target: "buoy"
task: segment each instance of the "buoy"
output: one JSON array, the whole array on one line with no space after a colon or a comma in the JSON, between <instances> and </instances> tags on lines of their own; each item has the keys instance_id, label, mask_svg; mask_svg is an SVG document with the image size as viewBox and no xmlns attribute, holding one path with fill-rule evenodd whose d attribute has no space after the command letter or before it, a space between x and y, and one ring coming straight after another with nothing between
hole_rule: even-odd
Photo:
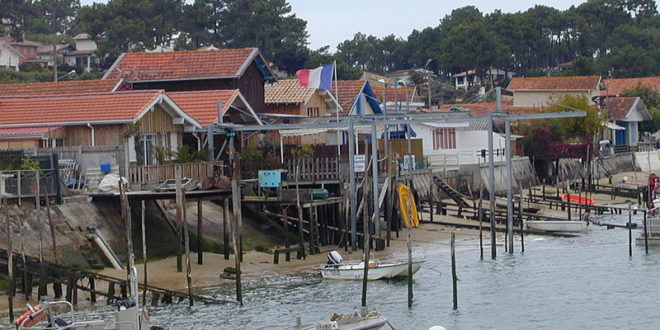
<instances>
[{"instance_id":1,"label":"buoy","mask_svg":"<svg viewBox=\"0 0 660 330\"><path fill-rule=\"evenodd\" d=\"M427 330L446 330L446 328L441 326L439 326L435 325L437 326L433 326Z\"/></svg>"}]
</instances>

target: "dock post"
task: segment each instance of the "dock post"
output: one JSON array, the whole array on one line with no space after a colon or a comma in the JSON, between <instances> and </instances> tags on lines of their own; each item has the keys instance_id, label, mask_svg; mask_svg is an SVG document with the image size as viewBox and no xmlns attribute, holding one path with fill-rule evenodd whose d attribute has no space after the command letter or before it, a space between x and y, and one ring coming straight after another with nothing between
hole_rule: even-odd
<instances>
[{"instance_id":1,"label":"dock post","mask_svg":"<svg viewBox=\"0 0 660 330\"><path fill-rule=\"evenodd\" d=\"M89 278L88 276L90 291L90 302L95 303L97 299L96 299L95 280L94 276L90 276Z\"/></svg>"},{"instance_id":2,"label":"dock post","mask_svg":"<svg viewBox=\"0 0 660 330\"><path fill-rule=\"evenodd\" d=\"M490 221L491 251L491 255L492 259L496 259L497 252L496 249L496 235L495 212L495 186L494 182L495 178L494 170L494 166L493 127L493 114L489 112L488 133L488 186L489 195ZM498 106L498 112L500 110Z\"/></svg>"},{"instance_id":3,"label":"dock post","mask_svg":"<svg viewBox=\"0 0 660 330\"><path fill-rule=\"evenodd\" d=\"M521 248L521 252L525 253L524 252L525 250L524 239L524 234L523 213L523 200L522 189L520 195L520 196L518 217L520 229Z\"/></svg>"},{"instance_id":4,"label":"dock post","mask_svg":"<svg viewBox=\"0 0 660 330\"><path fill-rule=\"evenodd\" d=\"M629 242L629 256L632 257L632 208L631 203L628 203L628 222Z\"/></svg>"},{"instance_id":5,"label":"dock post","mask_svg":"<svg viewBox=\"0 0 660 330\"><path fill-rule=\"evenodd\" d=\"M379 192L378 188L379 182L379 174L378 157L377 134L377 129L376 124L372 124L371 141L372 165L372 185L373 215L375 237L379 238L381 237L380 228L380 215Z\"/></svg>"},{"instance_id":6,"label":"dock post","mask_svg":"<svg viewBox=\"0 0 660 330\"><path fill-rule=\"evenodd\" d=\"M240 264L242 260L242 245L240 237L240 232L241 204L241 194L239 181L240 179L240 166L236 158L234 143L235 136L231 136L229 146L232 173L231 185L232 189L232 206L233 214L231 223L232 237L232 241L234 249L236 274L236 295L240 306L243 306L241 279L241 271Z\"/></svg>"},{"instance_id":7,"label":"dock post","mask_svg":"<svg viewBox=\"0 0 660 330\"><path fill-rule=\"evenodd\" d=\"M512 148L511 141L511 122L508 118L505 122L505 129L506 139L505 143L506 147L506 153L507 183L507 221L508 251L511 255L514 251L513 218L513 192L512 194L513 182Z\"/></svg>"},{"instance_id":8,"label":"dock post","mask_svg":"<svg viewBox=\"0 0 660 330\"><path fill-rule=\"evenodd\" d=\"M185 192L182 186L182 181L181 166L178 164L175 168L177 203L177 208L181 210L182 217L180 219L182 225L184 240L184 245L186 260L186 279L190 306L193 306L192 287L191 269L190 248L188 227L187 220L187 212Z\"/></svg>"},{"instance_id":9,"label":"dock post","mask_svg":"<svg viewBox=\"0 0 660 330\"><path fill-rule=\"evenodd\" d=\"M365 203L362 213L363 215L363 237L364 241L363 244L364 258L363 265L364 263L363 272L362 287L361 306L366 308L367 304L367 294L368 272L369 267L370 239L370 223L367 203ZM367 200L366 189L363 198L365 201Z\"/></svg>"},{"instance_id":10,"label":"dock post","mask_svg":"<svg viewBox=\"0 0 660 330\"><path fill-rule=\"evenodd\" d=\"M351 241L351 249L354 253L357 249L357 197L356 178L354 169L355 143L355 131L353 119L349 119L348 143L349 155L349 164L348 168L349 176L349 193L350 219Z\"/></svg>"},{"instance_id":11,"label":"dock post","mask_svg":"<svg viewBox=\"0 0 660 330\"><path fill-rule=\"evenodd\" d=\"M202 199L198 199L197 204L197 259L197 263L202 266L203 262L202 230L203 212L203 204Z\"/></svg>"},{"instance_id":12,"label":"dock post","mask_svg":"<svg viewBox=\"0 0 660 330\"><path fill-rule=\"evenodd\" d=\"M50 209L50 203L48 191L47 190L44 192L45 196L45 202L47 217L49 225L51 236L53 251L53 255L55 262L58 262L57 246L56 242L56 238L55 229L52 219Z\"/></svg>"},{"instance_id":13,"label":"dock post","mask_svg":"<svg viewBox=\"0 0 660 330\"><path fill-rule=\"evenodd\" d=\"M408 192L408 206L409 214L408 212L409 224L407 230L408 270L408 279L407 283L408 295L407 294L408 302L408 309L412 308L413 294L413 288L412 283L413 283L412 260L412 231L413 217L412 208L417 206L413 202L412 194L413 184L413 173L414 165L412 157L411 134L411 130L409 124L406 127L407 150L408 160L408 164L407 168L408 172L408 183L409 187Z\"/></svg>"},{"instance_id":14,"label":"dock post","mask_svg":"<svg viewBox=\"0 0 660 330\"><path fill-rule=\"evenodd\" d=\"M287 263L289 260L290 262L290 253L289 249L290 247L288 237L288 223L289 223L287 211L287 206L284 206L282 210L282 215L284 222L283 226L284 228L284 245L286 250L286 254L285 254Z\"/></svg>"},{"instance_id":15,"label":"dock post","mask_svg":"<svg viewBox=\"0 0 660 330\"><path fill-rule=\"evenodd\" d=\"M644 216L643 220L644 232L645 252L647 255L648 253L648 240L647 221L647 212L648 211L644 210Z\"/></svg>"},{"instance_id":16,"label":"dock post","mask_svg":"<svg viewBox=\"0 0 660 330\"><path fill-rule=\"evenodd\" d=\"M13 254L11 228L11 222L9 212L7 197L3 197L3 202L5 217L5 221L7 237L8 271L9 283L8 287L8 291L7 298L8 296L9 318L10 322L14 322L13 303L13 297L15 286L15 282L13 260Z\"/></svg>"},{"instance_id":17,"label":"dock post","mask_svg":"<svg viewBox=\"0 0 660 330\"><path fill-rule=\"evenodd\" d=\"M144 306L146 306L147 286L147 279L148 271L147 266L148 262L147 257L147 253L146 230L145 221L146 215L145 217L146 209L145 200L141 200L141 220L142 248L143 268L144 276L143 274L144 280L143 278L144 286L143 297L142 301Z\"/></svg>"},{"instance_id":18,"label":"dock post","mask_svg":"<svg viewBox=\"0 0 660 330\"><path fill-rule=\"evenodd\" d=\"M107 298L106 303L107 301L107 305L111 305L113 303L115 295L115 283L111 281L108 282Z\"/></svg>"},{"instance_id":19,"label":"dock post","mask_svg":"<svg viewBox=\"0 0 660 330\"><path fill-rule=\"evenodd\" d=\"M225 197L223 200L223 204L222 208L223 214L223 245L224 259L229 260L230 249L229 248L229 199Z\"/></svg>"},{"instance_id":20,"label":"dock post","mask_svg":"<svg viewBox=\"0 0 660 330\"><path fill-rule=\"evenodd\" d=\"M480 189L478 206L479 228L479 236L480 256L480 260L483 260L484 256L483 247L483 210L482 206L483 192L483 188L480 183Z\"/></svg>"},{"instance_id":21,"label":"dock post","mask_svg":"<svg viewBox=\"0 0 660 330\"><path fill-rule=\"evenodd\" d=\"M451 234L451 268L452 272L453 304L453 309L456 310L458 309L457 290L457 278L456 271L455 248L455 234L453 231Z\"/></svg>"}]
</instances>

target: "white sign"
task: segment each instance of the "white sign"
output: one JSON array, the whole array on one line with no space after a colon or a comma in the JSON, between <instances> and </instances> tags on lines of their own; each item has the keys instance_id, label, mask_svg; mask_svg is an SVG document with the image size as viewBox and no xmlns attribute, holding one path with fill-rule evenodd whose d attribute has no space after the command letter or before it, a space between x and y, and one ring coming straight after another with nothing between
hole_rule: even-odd
<instances>
[{"instance_id":1,"label":"white sign","mask_svg":"<svg viewBox=\"0 0 660 330\"><path fill-rule=\"evenodd\" d=\"M366 155L354 155L354 172L358 173L359 172L365 172L366 170Z\"/></svg>"}]
</instances>

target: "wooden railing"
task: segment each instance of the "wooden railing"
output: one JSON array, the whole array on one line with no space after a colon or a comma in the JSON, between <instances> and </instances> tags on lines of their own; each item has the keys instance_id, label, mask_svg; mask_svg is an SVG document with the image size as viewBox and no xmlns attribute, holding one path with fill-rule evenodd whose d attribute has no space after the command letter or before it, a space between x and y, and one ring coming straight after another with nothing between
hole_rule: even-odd
<instances>
[{"instance_id":1,"label":"wooden railing","mask_svg":"<svg viewBox=\"0 0 660 330\"><path fill-rule=\"evenodd\" d=\"M342 172L346 170L345 166L341 163L340 158L335 156L336 157L317 157L305 159L289 159L285 160L285 168L288 172L289 180L293 181L296 180L296 169L298 165L300 180L301 181L338 180L342 178Z\"/></svg>"},{"instance_id":2,"label":"wooden railing","mask_svg":"<svg viewBox=\"0 0 660 330\"><path fill-rule=\"evenodd\" d=\"M177 164L171 164L147 166L130 165L129 170L129 184L146 184L159 183L169 179L175 178L175 166L181 166L181 172L183 177L189 178L202 181L205 178L213 175L214 166L218 165L222 169L223 161L216 161L214 162L204 162Z\"/></svg>"}]
</instances>

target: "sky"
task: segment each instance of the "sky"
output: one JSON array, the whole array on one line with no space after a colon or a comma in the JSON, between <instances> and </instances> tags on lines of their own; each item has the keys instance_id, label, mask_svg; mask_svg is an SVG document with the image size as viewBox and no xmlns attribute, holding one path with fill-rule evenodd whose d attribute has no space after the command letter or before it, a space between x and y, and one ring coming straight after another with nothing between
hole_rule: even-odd
<instances>
[{"instance_id":1,"label":"sky","mask_svg":"<svg viewBox=\"0 0 660 330\"><path fill-rule=\"evenodd\" d=\"M355 33L359 32L380 37L392 34L405 39L415 29L420 30L424 28L437 26L440 19L449 14L454 9L469 5L474 5L486 14L500 8L503 12L510 12L523 11L537 4L549 6L562 10L566 9L573 5L578 5L586 0L508 0L504 1L482 0L465 1L459 0L317 0L289 0L293 13L308 22L307 28L309 33L309 47L314 50L327 45L333 50L340 42L352 38ZM81 0L82 5L95 2L107 2L96 0Z\"/></svg>"}]
</instances>

